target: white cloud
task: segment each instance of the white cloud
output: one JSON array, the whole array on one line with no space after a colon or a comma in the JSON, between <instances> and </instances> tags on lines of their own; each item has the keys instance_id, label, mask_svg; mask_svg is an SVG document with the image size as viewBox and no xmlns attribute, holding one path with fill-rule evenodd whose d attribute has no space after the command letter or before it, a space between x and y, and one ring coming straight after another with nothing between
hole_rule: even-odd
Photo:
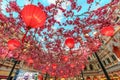
<instances>
[{"instance_id":1,"label":"white cloud","mask_svg":"<svg viewBox=\"0 0 120 80\"><path fill-rule=\"evenodd\" d=\"M60 22L61 22L61 21L63 17L57 16L55 16L55 20L56 20Z\"/></svg>"},{"instance_id":2,"label":"white cloud","mask_svg":"<svg viewBox=\"0 0 120 80\"><path fill-rule=\"evenodd\" d=\"M93 4L90 10L93 11L91 10L96 10L101 7L99 4L97 5L94 4L94 6Z\"/></svg>"},{"instance_id":3,"label":"white cloud","mask_svg":"<svg viewBox=\"0 0 120 80\"><path fill-rule=\"evenodd\" d=\"M55 4L56 2L56 0L48 0L48 3L51 4Z\"/></svg>"},{"instance_id":4,"label":"white cloud","mask_svg":"<svg viewBox=\"0 0 120 80\"><path fill-rule=\"evenodd\" d=\"M62 11L58 9L58 11L57 15L54 16L55 20L59 21L59 22L63 19L63 15Z\"/></svg>"},{"instance_id":5,"label":"white cloud","mask_svg":"<svg viewBox=\"0 0 120 80\"><path fill-rule=\"evenodd\" d=\"M66 1L62 3L62 7L63 9L67 9L68 5L69 7L71 3L70 1Z\"/></svg>"},{"instance_id":6,"label":"white cloud","mask_svg":"<svg viewBox=\"0 0 120 80\"><path fill-rule=\"evenodd\" d=\"M63 13L59 8L58 11L57 15L54 16L55 20L56 20L60 22L62 21L63 17ZM70 1L67 1L63 2L61 6L63 9L67 9L68 7L69 5L70 7L71 2Z\"/></svg>"},{"instance_id":7,"label":"white cloud","mask_svg":"<svg viewBox=\"0 0 120 80\"><path fill-rule=\"evenodd\" d=\"M31 4L30 0L25 0L25 5L30 4Z\"/></svg>"},{"instance_id":8,"label":"white cloud","mask_svg":"<svg viewBox=\"0 0 120 80\"><path fill-rule=\"evenodd\" d=\"M45 38L40 38L41 43L42 42L45 42Z\"/></svg>"},{"instance_id":9,"label":"white cloud","mask_svg":"<svg viewBox=\"0 0 120 80\"><path fill-rule=\"evenodd\" d=\"M8 2L3 1L1 5L0 6L2 10L5 10L7 6L6 7L7 3Z\"/></svg>"},{"instance_id":10,"label":"white cloud","mask_svg":"<svg viewBox=\"0 0 120 80\"><path fill-rule=\"evenodd\" d=\"M55 33L57 29L57 27L56 26L51 26L51 28L52 28Z\"/></svg>"}]
</instances>

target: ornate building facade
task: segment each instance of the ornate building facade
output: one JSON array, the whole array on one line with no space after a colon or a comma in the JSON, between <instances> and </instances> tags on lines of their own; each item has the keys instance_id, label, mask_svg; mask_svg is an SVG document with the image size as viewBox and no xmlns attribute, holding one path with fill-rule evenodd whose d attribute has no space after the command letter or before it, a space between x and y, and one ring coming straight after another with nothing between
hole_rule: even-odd
<instances>
[{"instance_id":1,"label":"ornate building facade","mask_svg":"<svg viewBox=\"0 0 120 80\"><path fill-rule=\"evenodd\" d=\"M120 80L120 29L118 25L115 29L116 32L115 32L114 36L110 37L106 37L104 36L102 37L103 43L103 44L100 49L101 50L97 51L97 53L100 59L108 74L111 80L113 79L114 80ZM106 80L104 73L94 53L92 56L88 58L89 62L90 63L86 65L84 72L84 76L85 80Z\"/></svg>"}]
</instances>

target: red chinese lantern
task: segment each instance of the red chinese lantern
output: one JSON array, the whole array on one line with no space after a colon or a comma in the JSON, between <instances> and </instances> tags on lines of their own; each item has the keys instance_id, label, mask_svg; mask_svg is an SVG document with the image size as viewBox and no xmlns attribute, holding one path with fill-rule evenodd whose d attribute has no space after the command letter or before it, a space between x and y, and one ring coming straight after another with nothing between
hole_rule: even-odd
<instances>
[{"instance_id":1,"label":"red chinese lantern","mask_svg":"<svg viewBox=\"0 0 120 80\"><path fill-rule=\"evenodd\" d=\"M47 70L46 72L46 69L44 69L40 72L43 74L46 74Z\"/></svg>"},{"instance_id":2,"label":"red chinese lantern","mask_svg":"<svg viewBox=\"0 0 120 80\"><path fill-rule=\"evenodd\" d=\"M70 66L72 68L76 67L75 66L75 64L71 63Z\"/></svg>"},{"instance_id":3,"label":"red chinese lantern","mask_svg":"<svg viewBox=\"0 0 120 80\"><path fill-rule=\"evenodd\" d=\"M61 75L63 73L65 72L62 70L60 70Z\"/></svg>"},{"instance_id":4,"label":"red chinese lantern","mask_svg":"<svg viewBox=\"0 0 120 80\"><path fill-rule=\"evenodd\" d=\"M55 73L53 72L52 71L51 76L55 76Z\"/></svg>"},{"instance_id":5,"label":"red chinese lantern","mask_svg":"<svg viewBox=\"0 0 120 80\"><path fill-rule=\"evenodd\" d=\"M62 56L62 60L65 62L67 62L69 59L69 57L67 56Z\"/></svg>"},{"instance_id":6,"label":"red chinese lantern","mask_svg":"<svg viewBox=\"0 0 120 80\"><path fill-rule=\"evenodd\" d=\"M111 26L107 26L109 27L103 27L101 30L101 34L102 34L106 36L113 36L114 34L114 28Z\"/></svg>"},{"instance_id":7,"label":"red chinese lantern","mask_svg":"<svg viewBox=\"0 0 120 80\"><path fill-rule=\"evenodd\" d=\"M8 41L8 46L9 50L13 50L19 47L20 47L20 42L19 41L15 39L12 39Z\"/></svg>"},{"instance_id":8,"label":"red chinese lantern","mask_svg":"<svg viewBox=\"0 0 120 80\"><path fill-rule=\"evenodd\" d=\"M31 4L27 5L25 5L21 12L21 16L23 20L27 26L28 27L36 28L40 27L44 25L46 19L46 15L44 11L39 7Z\"/></svg>"},{"instance_id":9,"label":"red chinese lantern","mask_svg":"<svg viewBox=\"0 0 120 80\"><path fill-rule=\"evenodd\" d=\"M49 70L49 66L47 66L45 68L47 72Z\"/></svg>"},{"instance_id":10,"label":"red chinese lantern","mask_svg":"<svg viewBox=\"0 0 120 80\"><path fill-rule=\"evenodd\" d=\"M28 65L33 64L34 61L33 60L30 56L27 60Z\"/></svg>"},{"instance_id":11,"label":"red chinese lantern","mask_svg":"<svg viewBox=\"0 0 120 80\"><path fill-rule=\"evenodd\" d=\"M38 75L38 80L43 80L43 75Z\"/></svg>"},{"instance_id":12,"label":"red chinese lantern","mask_svg":"<svg viewBox=\"0 0 120 80\"><path fill-rule=\"evenodd\" d=\"M85 67L83 63L81 69L82 67L82 71Z\"/></svg>"},{"instance_id":13,"label":"red chinese lantern","mask_svg":"<svg viewBox=\"0 0 120 80\"><path fill-rule=\"evenodd\" d=\"M52 68L55 69L57 68L57 64L52 64Z\"/></svg>"},{"instance_id":14,"label":"red chinese lantern","mask_svg":"<svg viewBox=\"0 0 120 80\"><path fill-rule=\"evenodd\" d=\"M73 48L75 43L73 38L69 37L65 40L65 45L69 47L69 48Z\"/></svg>"}]
</instances>

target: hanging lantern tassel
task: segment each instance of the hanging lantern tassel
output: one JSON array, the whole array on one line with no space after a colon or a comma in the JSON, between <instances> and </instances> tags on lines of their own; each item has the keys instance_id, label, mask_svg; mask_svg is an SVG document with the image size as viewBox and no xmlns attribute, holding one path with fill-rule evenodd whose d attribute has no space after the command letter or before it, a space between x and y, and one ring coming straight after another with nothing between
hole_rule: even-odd
<instances>
[{"instance_id":1,"label":"hanging lantern tassel","mask_svg":"<svg viewBox=\"0 0 120 80\"><path fill-rule=\"evenodd\" d=\"M33 60L32 57L29 57L26 61L28 66L29 66L35 62Z\"/></svg>"},{"instance_id":2,"label":"hanging lantern tassel","mask_svg":"<svg viewBox=\"0 0 120 80\"><path fill-rule=\"evenodd\" d=\"M38 75L38 80L43 80L43 75Z\"/></svg>"},{"instance_id":3,"label":"hanging lantern tassel","mask_svg":"<svg viewBox=\"0 0 120 80\"><path fill-rule=\"evenodd\" d=\"M22 39L22 43L24 43L26 37L28 32L30 29L31 28L28 28Z\"/></svg>"}]
</instances>

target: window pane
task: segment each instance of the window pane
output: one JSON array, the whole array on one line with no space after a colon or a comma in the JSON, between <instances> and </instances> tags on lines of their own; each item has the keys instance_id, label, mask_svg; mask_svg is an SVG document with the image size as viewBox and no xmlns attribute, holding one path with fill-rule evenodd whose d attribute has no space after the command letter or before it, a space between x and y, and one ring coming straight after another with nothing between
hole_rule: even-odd
<instances>
[{"instance_id":1,"label":"window pane","mask_svg":"<svg viewBox=\"0 0 120 80\"><path fill-rule=\"evenodd\" d=\"M110 63L111 63L110 59L108 58L107 57L107 62Z\"/></svg>"},{"instance_id":2,"label":"window pane","mask_svg":"<svg viewBox=\"0 0 120 80\"><path fill-rule=\"evenodd\" d=\"M106 62L104 60L103 62L106 67Z\"/></svg>"},{"instance_id":3,"label":"window pane","mask_svg":"<svg viewBox=\"0 0 120 80\"><path fill-rule=\"evenodd\" d=\"M118 59L113 55L111 55L111 56L114 61Z\"/></svg>"}]
</instances>

